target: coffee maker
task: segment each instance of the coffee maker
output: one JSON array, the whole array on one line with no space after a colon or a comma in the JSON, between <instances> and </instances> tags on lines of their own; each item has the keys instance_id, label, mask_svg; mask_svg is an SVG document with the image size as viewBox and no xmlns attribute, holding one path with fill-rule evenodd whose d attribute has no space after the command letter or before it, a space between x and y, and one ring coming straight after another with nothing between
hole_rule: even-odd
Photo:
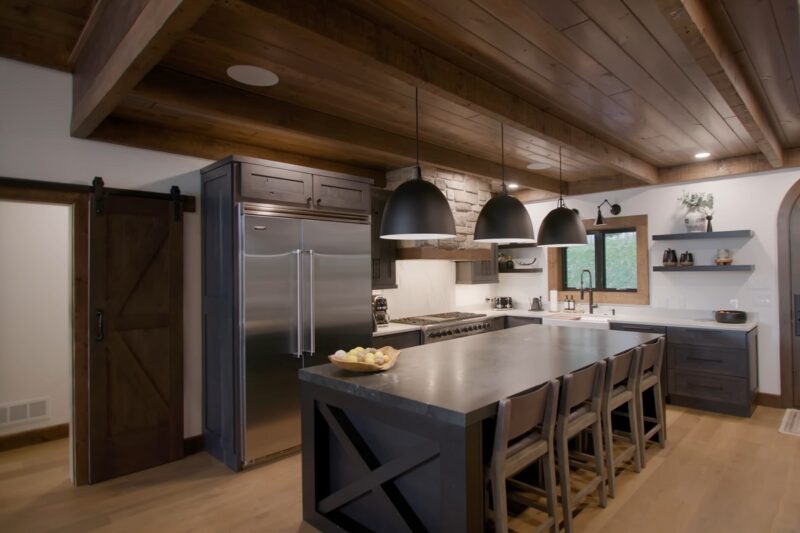
<instances>
[{"instance_id":1,"label":"coffee maker","mask_svg":"<svg viewBox=\"0 0 800 533\"><path fill-rule=\"evenodd\" d=\"M387 299L381 295L374 295L372 303L372 311L375 324L379 326L389 324L388 306Z\"/></svg>"}]
</instances>

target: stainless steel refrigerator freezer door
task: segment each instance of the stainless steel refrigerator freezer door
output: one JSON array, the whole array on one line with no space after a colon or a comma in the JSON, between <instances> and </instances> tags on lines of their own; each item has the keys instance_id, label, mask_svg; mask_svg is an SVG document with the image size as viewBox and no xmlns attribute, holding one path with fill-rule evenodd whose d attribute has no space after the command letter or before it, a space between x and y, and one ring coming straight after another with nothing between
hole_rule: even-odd
<instances>
[{"instance_id":1,"label":"stainless steel refrigerator freezer door","mask_svg":"<svg viewBox=\"0 0 800 533\"><path fill-rule=\"evenodd\" d=\"M303 279L304 311L303 315L304 349L303 366L311 366L328 362L327 356L338 350L370 345L372 336L371 293L371 239L370 226L365 224L325 221L303 220Z\"/></svg>"},{"instance_id":2,"label":"stainless steel refrigerator freezer door","mask_svg":"<svg viewBox=\"0 0 800 533\"><path fill-rule=\"evenodd\" d=\"M299 321L301 317L299 300L301 295L300 268L301 220L246 215L242 220L243 251L242 272L243 330L244 361L242 366L244 389L242 393L243 430L242 457L245 464L260 458L298 446L300 442L299 391L298 371L302 366Z\"/></svg>"}]
</instances>

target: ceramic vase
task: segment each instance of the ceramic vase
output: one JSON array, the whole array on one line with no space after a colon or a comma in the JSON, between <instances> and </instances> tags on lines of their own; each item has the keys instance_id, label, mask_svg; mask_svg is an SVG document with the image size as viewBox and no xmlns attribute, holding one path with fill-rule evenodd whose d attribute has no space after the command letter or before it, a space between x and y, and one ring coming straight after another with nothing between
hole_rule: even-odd
<instances>
[{"instance_id":1,"label":"ceramic vase","mask_svg":"<svg viewBox=\"0 0 800 533\"><path fill-rule=\"evenodd\" d=\"M687 213L684 220L687 232L704 232L706 229L706 215L697 209L690 209Z\"/></svg>"}]
</instances>

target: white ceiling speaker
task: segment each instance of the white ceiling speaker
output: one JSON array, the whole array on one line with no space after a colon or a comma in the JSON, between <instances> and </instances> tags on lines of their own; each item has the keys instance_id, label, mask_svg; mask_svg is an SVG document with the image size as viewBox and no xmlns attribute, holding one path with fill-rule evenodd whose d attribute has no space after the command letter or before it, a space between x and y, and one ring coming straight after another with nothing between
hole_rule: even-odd
<instances>
[{"instance_id":1,"label":"white ceiling speaker","mask_svg":"<svg viewBox=\"0 0 800 533\"><path fill-rule=\"evenodd\" d=\"M234 80L238 82L246 85L262 87L267 87L276 85L279 81L278 75L271 71L263 68L251 65L235 65L227 68L227 75Z\"/></svg>"}]
</instances>

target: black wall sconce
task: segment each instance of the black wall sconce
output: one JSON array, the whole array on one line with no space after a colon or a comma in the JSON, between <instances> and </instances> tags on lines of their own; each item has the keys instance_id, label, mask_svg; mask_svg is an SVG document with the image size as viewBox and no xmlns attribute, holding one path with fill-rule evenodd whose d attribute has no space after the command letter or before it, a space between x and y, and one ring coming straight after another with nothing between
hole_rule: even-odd
<instances>
[{"instance_id":1,"label":"black wall sconce","mask_svg":"<svg viewBox=\"0 0 800 533\"><path fill-rule=\"evenodd\" d=\"M594 225L597 226L602 226L607 225L606 221L602 214L601 209L603 205L608 204L610 207L610 215L617 215L621 213L621 206L618 204L611 204L606 198L602 203L597 206L597 216Z\"/></svg>"}]
</instances>

